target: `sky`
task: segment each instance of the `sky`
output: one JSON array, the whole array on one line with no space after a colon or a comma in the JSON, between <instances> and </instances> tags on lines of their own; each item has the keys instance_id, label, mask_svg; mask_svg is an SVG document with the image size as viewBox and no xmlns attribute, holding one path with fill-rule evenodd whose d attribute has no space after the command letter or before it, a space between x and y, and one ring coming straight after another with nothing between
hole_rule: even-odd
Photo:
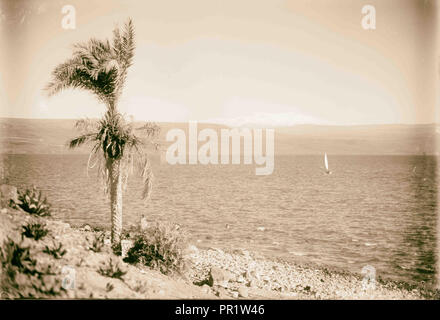
<instances>
[{"instance_id":1,"label":"sky","mask_svg":"<svg viewBox=\"0 0 440 320\"><path fill-rule=\"evenodd\" d=\"M196 121L213 122L236 126L251 124L270 126L284 126L307 123L337 125L396 123L427 123L440 122L439 76L440 72L437 24L439 5L435 0L294 0L173 0L152 1L114 0L0 0L0 117L37 118L97 118L106 110L90 93L71 89L49 98L43 90L54 67L70 57L73 43L86 41L92 37L103 39L111 37L113 29L132 17L136 30L136 50L134 64L130 69L123 95L119 104L120 111L139 120L175 122ZM376 29L364 30L361 25L363 5L373 5L376 10ZM72 30L63 29L61 23L64 16L62 9L66 4L75 7L76 28Z\"/></svg>"}]
</instances>

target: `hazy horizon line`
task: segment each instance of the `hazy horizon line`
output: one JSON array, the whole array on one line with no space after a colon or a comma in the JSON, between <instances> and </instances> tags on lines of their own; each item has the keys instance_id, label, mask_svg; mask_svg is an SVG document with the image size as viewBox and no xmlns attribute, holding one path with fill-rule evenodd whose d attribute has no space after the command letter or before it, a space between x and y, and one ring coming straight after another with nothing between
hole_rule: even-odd
<instances>
[{"instance_id":1,"label":"hazy horizon line","mask_svg":"<svg viewBox=\"0 0 440 320\"><path fill-rule=\"evenodd\" d=\"M258 128L282 128L286 127L307 126L335 127L342 127L365 126L389 126L404 125L408 126L427 125L440 125L440 122L434 122L428 122L410 123L406 122L394 123L376 123L350 124L310 123L298 123L290 125L256 125L255 123L249 122L248 124L253 127ZM195 122L205 124L223 125L229 127L246 127L246 125L236 126L232 126L225 123L217 122L206 120L199 120L177 121L165 121L143 120L136 120L135 118L134 122L143 122L166 123L170 123L183 124L191 122ZM32 120L51 120L55 121L66 120L71 120L73 121L83 119L97 120L98 118L81 117L75 118L37 118L15 117L8 117L0 116L0 119ZM127 116L128 118L131 116Z\"/></svg>"}]
</instances>

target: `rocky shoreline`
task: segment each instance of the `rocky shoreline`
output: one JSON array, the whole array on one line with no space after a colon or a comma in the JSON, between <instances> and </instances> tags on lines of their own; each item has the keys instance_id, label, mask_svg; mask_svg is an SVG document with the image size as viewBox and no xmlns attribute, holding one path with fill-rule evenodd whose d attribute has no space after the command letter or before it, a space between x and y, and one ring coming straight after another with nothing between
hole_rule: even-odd
<instances>
[{"instance_id":1,"label":"rocky shoreline","mask_svg":"<svg viewBox=\"0 0 440 320\"><path fill-rule=\"evenodd\" d=\"M0 210L0 244L4 247L7 241L11 239L24 247L30 248L30 252L38 264L49 265L54 271L47 278L49 282L58 283L64 279L63 268L68 267L74 270L75 274L73 286L67 290L62 290L58 298L86 298L159 299L384 299L439 299L439 290L431 290L393 282L380 280L367 282L359 275L332 270L319 266L314 267L266 259L258 254L242 250L227 252L216 248L202 249L190 244L185 252L186 268L182 275L167 276L144 266L125 263L121 256L116 256L111 249L107 232L103 248L98 251L92 249L94 240L100 233L88 226L80 228L72 228L69 224L50 218L32 216L20 210L5 207ZM44 225L48 232L46 238L36 241L22 236L23 224L38 223ZM111 261L125 272L124 277L117 278L105 276L99 270ZM55 258L43 252L45 247L54 247L62 245L65 254ZM16 296L5 295L4 289L2 298L15 298ZM0 270L0 278L4 281L4 270ZM2 289L5 284L1 283Z\"/></svg>"},{"instance_id":2,"label":"rocky shoreline","mask_svg":"<svg viewBox=\"0 0 440 320\"><path fill-rule=\"evenodd\" d=\"M256 254L244 250L228 253L219 249L199 250L194 247L189 257L192 262L190 277L196 283L214 283L214 292L221 297L265 299L358 299L366 300L373 299L389 300L402 299L406 300L419 299L439 299L439 291L421 288L404 283L399 283L391 281L376 280L372 282L366 283L362 276L350 273L333 270L323 267L316 267L300 265L285 262L269 260Z\"/></svg>"},{"instance_id":3,"label":"rocky shoreline","mask_svg":"<svg viewBox=\"0 0 440 320\"><path fill-rule=\"evenodd\" d=\"M64 298L102 298L169 299L336 299L416 299L437 298L433 292L430 296L418 289L411 290L400 288L392 283L376 283L374 288L365 288L360 276L331 272L325 269L317 269L268 260L246 251L228 253L218 249L199 249L193 245L189 246L187 254L188 264L184 276L166 276L157 271L141 266L133 266L122 261L121 257L114 256L108 243L102 252L97 253L89 250L90 244L96 233L88 228L75 229L66 223L44 218L44 222L49 229L52 239L42 240L39 246L48 245L54 240L62 243L68 253L61 259L53 261L60 268L67 266L74 267L76 274L75 288L66 292ZM0 216L2 228L0 238L1 242L8 237L18 237L14 234L19 230L22 223L35 219L24 213L10 209L2 209ZM96 271L110 258L117 262L127 273L122 280L103 277ZM110 292L109 286L113 288Z\"/></svg>"}]
</instances>

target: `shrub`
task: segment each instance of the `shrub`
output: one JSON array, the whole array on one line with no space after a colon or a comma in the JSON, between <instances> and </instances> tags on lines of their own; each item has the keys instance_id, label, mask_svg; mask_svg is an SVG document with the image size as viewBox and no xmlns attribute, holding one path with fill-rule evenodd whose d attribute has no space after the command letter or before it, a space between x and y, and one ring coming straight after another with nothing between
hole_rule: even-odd
<instances>
[{"instance_id":1,"label":"shrub","mask_svg":"<svg viewBox=\"0 0 440 320\"><path fill-rule=\"evenodd\" d=\"M115 255L120 256L122 255L122 249L120 241L119 243L113 244L111 246L112 250Z\"/></svg>"},{"instance_id":2,"label":"shrub","mask_svg":"<svg viewBox=\"0 0 440 320\"><path fill-rule=\"evenodd\" d=\"M36 259L33 258L30 248L21 245L8 238L0 249L0 265L1 269L0 276L0 288L4 298L45 298L59 296L66 290L61 287L61 282L58 278L58 274L54 271L51 264L38 264Z\"/></svg>"},{"instance_id":3,"label":"shrub","mask_svg":"<svg viewBox=\"0 0 440 320\"><path fill-rule=\"evenodd\" d=\"M91 246L89 246L89 249L92 251L97 252L101 252L104 245L105 234L103 231L102 233L95 235Z\"/></svg>"},{"instance_id":4,"label":"shrub","mask_svg":"<svg viewBox=\"0 0 440 320\"><path fill-rule=\"evenodd\" d=\"M55 243L54 242L54 247L52 248L45 246L45 250L44 248L43 252L50 255L56 259L59 259L64 256L67 252L66 250L62 249L62 245L60 242L57 247Z\"/></svg>"},{"instance_id":5,"label":"shrub","mask_svg":"<svg viewBox=\"0 0 440 320\"><path fill-rule=\"evenodd\" d=\"M95 232L103 232L105 231L104 227L100 226L95 226L91 229Z\"/></svg>"},{"instance_id":6,"label":"shrub","mask_svg":"<svg viewBox=\"0 0 440 320\"><path fill-rule=\"evenodd\" d=\"M109 292L113 290L114 288L113 284L109 283L107 283L106 286L106 291Z\"/></svg>"},{"instance_id":7,"label":"shrub","mask_svg":"<svg viewBox=\"0 0 440 320\"><path fill-rule=\"evenodd\" d=\"M132 225L127 228L123 230L121 237L122 240L131 239L137 234L139 233L140 229L140 227L135 225Z\"/></svg>"},{"instance_id":8,"label":"shrub","mask_svg":"<svg viewBox=\"0 0 440 320\"><path fill-rule=\"evenodd\" d=\"M49 230L45 228L45 225L42 225L38 223L34 223L32 224L28 224L22 227L24 231L22 233L22 237L24 236L28 238L32 238L36 240L37 241L43 238L48 234Z\"/></svg>"},{"instance_id":9,"label":"shrub","mask_svg":"<svg viewBox=\"0 0 440 320\"><path fill-rule=\"evenodd\" d=\"M102 267L100 267L98 271L101 275L112 278L116 278L122 280L124 279L122 278L127 272L121 270L118 263L114 264L112 259L110 258L108 262Z\"/></svg>"},{"instance_id":10,"label":"shrub","mask_svg":"<svg viewBox=\"0 0 440 320\"><path fill-rule=\"evenodd\" d=\"M26 189L24 192L20 191L18 193L18 203L14 204L26 212L40 216L51 216L51 205L47 202L47 198L42 196L42 192L38 190L34 187L31 189Z\"/></svg>"},{"instance_id":11,"label":"shrub","mask_svg":"<svg viewBox=\"0 0 440 320\"><path fill-rule=\"evenodd\" d=\"M136 227L132 227L127 230L125 230L122 232L121 239L122 240L132 239L136 232L137 231L134 231L139 229ZM120 256L122 255L122 249L121 242L114 244L111 245L112 250L115 255Z\"/></svg>"},{"instance_id":12,"label":"shrub","mask_svg":"<svg viewBox=\"0 0 440 320\"><path fill-rule=\"evenodd\" d=\"M187 242L187 235L176 225L167 223L165 224L157 224L141 232L134 237L134 244L132 248L130 248L124 261L132 264L139 263L158 270L165 274L176 272L181 273L185 267L184 252Z\"/></svg>"}]
</instances>

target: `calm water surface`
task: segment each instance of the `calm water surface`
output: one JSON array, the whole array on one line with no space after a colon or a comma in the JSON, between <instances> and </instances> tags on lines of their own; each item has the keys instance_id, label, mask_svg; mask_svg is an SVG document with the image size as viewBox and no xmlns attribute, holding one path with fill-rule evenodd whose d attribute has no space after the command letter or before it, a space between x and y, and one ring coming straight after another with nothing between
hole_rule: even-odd
<instances>
[{"instance_id":1,"label":"calm water surface","mask_svg":"<svg viewBox=\"0 0 440 320\"><path fill-rule=\"evenodd\" d=\"M140 200L141 186L139 178L132 178L124 199L124 225L137 224L143 212L152 220L171 220L182 224L200 244L228 248L245 248L255 250L269 256L328 265L359 273L364 265L374 266L381 277L409 281L434 283L436 277L437 243L437 183L436 178L437 158L428 156L328 156L333 175L324 175L322 156L285 156L275 158L275 172L269 176L256 176L254 166L188 166L173 166L155 161L153 167L156 178L152 200L147 206ZM93 170L86 174L87 155L7 155L7 159L11 166L10 183L19 186L35 185L44 190L55 209L54 216L76 225L110 226L109 203ZM266 231L257 231L258 227L264 227Z\"/></svg>"}]
</instances>

